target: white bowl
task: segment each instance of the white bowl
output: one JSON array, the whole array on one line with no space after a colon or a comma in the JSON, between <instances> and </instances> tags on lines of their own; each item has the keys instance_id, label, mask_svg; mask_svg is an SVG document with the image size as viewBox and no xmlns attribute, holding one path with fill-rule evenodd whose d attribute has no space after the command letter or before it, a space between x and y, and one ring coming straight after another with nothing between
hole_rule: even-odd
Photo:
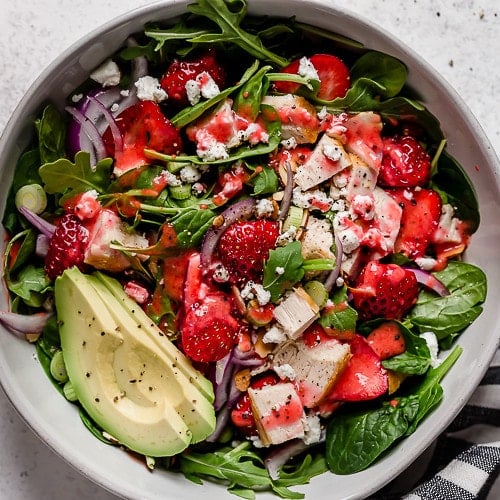
<instances>
[{"instance_id":1,"label":"white bowl","mask_svg":"<svg viewBox=\"0 0 500 500\"><path fill-rule=\"evenodd\" d=\"M497 264L497 250L500 245L500 226L497 219L500 212L499 171L498 161L475 119L460 98L436 72L413 52L368 22L345 11L324 5L321 0L289 0L285 1L249 0L250 14L295 15L298 20L353 37L371 48L391 54L405 62L409 69L409 83L419 90L427 107L439 118L448 142L448 150L465 168L475 186L480 204L481 224L466 254L467 260L481 267L488 275L489 289L483 313L459 339L464 353L443 381L445 396L440 406L424 421L413 435L401 442L382 459L366 470L349 476L338 476L327 473L313 479L310 484L296 489L306 493L306 498L316 498L328 491L328 499L362 498L374 492L400 473L425 450L467 402L486 370L499 342L500 334L500 318L496 311L500 295L500 268ZM222 487L206 481L203 487L194 485L180 475L159 470L152 473L118 449L103 444L93 437L82 424L75 407L67 403L54 389L50 381L45 377L30 345L17 337L2 332L0 336L0 381L14 405L33 430L56 452L87 477L116 494L128 498L155 499L170 497L178 499L196 499L201 497L235 498ZM146 6L114 20L86 36L55 60L34 83L17 107L0 140L0 166L2 211L12 175L12 167L29 141L33 120L46 100L61 102L64 96L86 79L91 69L117 49L130 34L141 30L146 22L174 17L184 12L187 1L170 0ZM0 299L0 308L6 309L6 292ZM261 498L277 498L264 493ZM4 232L1 228L1 241L5 241Z\"/></svg>"}]
</instances>

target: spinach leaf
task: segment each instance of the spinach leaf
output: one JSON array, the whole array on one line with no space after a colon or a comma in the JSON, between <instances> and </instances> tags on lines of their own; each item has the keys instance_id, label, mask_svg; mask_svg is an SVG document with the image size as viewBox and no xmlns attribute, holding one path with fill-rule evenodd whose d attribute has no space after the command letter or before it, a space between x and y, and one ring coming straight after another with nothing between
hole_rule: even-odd
<instances>
[{"instance_id":1,"label":"spinach leaf","mask_svg":"<svg viewBox=\"0 0 500 500\"><path fill-rule=\"evenodd\" d=\"M405 340L406 349L404 353L392 357L381 362L386 369L410 375L423 375L429 369L431 361L431 357L429 349L425 340L421 337L415 334L402 323L396 322Z\"/></svg>"},{"instance_id":2,"label":"spinach leaf","mask_svg":"<svg viewBox=\"0 0 500 500\"><path fill-rule=\"evenodd\" d=\"M431 187L441 193L445 193L446 202L451 204L454 208L457 217L463 221L467 222L469 231L473 234L477 229L480 222L480 216L477 198L474 187L471 181L461 165L451 156L444 151L440 156L438 161L436 170L431 179Z\"/></svg>"},{"instance_id":3,"label":"spinach leaf","mask_svg":"<svg viewBox=\"0 0 500 500\"><path fill-rule=\"evenodd\" d=\"M303 265L304 261L301 251L301 243L298 241L293 241L285 246L277 248L269 252L269 257L264 266L263 283L263 287L270 292L272 302L276 301L284 292L292 288L304 275Z\"/></svg>"},{"instance_id":4,"label":"spinach leaf","mask_svg":"<svg viewBox=\"0 0 500 500\"><path fill-rule=\"evenodd\" d=\"M443 396L443 390L440 383L444 376L451 368L460 356L462 352L462 348L456 345L453 350L437 367L429 370L421 384L416 390L414 394L418 396L419 400L419 406L418 411L405 435L410 435L416 428L422 419L430 413L439 403Z\"/></svg>"},{"instance_id":5,"label":"spinach leaf","mask_svg":"<svg viewBox=\"0 0 500 500\"><path fill-rule=\"evenodd\" d=\"M250 121L255 121L259 115L261 102L267 91L269 86L269 81L265 76L268 71L272 69L270 66L264 66L256 73L241 87L234 100L233 109L237 114L244 117Z\"/></svg>"},{"instance_id":6,"label":"spinach leaf","mask_svg":"<svg viewBox=\"0 0 500 500\"><path fill-rule=\"evenodd\" d=\"M417 395L398 400L396 405L386 402L376 409L371 409L351 414L334 415L327 426L326 449L326 458L329 469L336 474L351 474L365 469L397 440L406 434L410 424L417 414L419 407L419 400Z\"/></svg>"},{"instance_id":7,"label":"spinach leaf","mask_svg":"<svg viewBox=\"0 0 500 500\"><path fill-rule=\"evenodd\" d=\"M395 96L400 93L406 81L407 75L407 70L405 65L399 60L393 57L383 53L375 51L369 51L363 55L355 62L350 71L351 79L354 82L362 78L367 78L377 83L383 91L382 96L386 98Z\"/></svg>"},{"instance_id":8,"label":"spinach leaf","mask_svg":"<svg viewBox=\"0 0 500 500\"><path fill-rule=\"evenodd\" d=\"M409 320L421 332L430 331L434 332L439 340L443 340L448 336L462 331L476 319L482 311L482 304L486 298L487 282L484 272L473 264L457 261L450 261L445 269L434 274L448 289L450 294L446 296L436 296L433 292L425 290L421 291L416 304L409 314Z\"/></svg>"},{"instance_id":9,"label":"spinach leaf","mask_svg":"<svg viewBox=\"0 0 500 500\"><path fill-rule=\"evenodd\" d=\"M66 125L62 116L53 104L49 104L43 111L41 118L35 120L35 126L37 131L39 144L39 151L41 163L46 163L51 162L66 156Z\"/></svg>"},{"instance_id":10,"label":"spinach leaf","mask_svg":"<svg viewBox=\"0 0 500 500\"><path fill-rule=\"evenodd\" d=\"M111 158L100 160L94 168L91 165L89 152L79 151L75 157L75 164L64 158L60 158L53 162L43 164L39 170L40 175L45 185L44 187L47 193L52 194L59 193L64 195L63 200L78 193L90 190L95 190L99 193L104 193L109 185L112 162Z\"/></svg>"},{"instance_id":11,"label":"spinach leaf","mask_svg":"<svg viewBox=\"0 0 500 500\"><path fill-rule=\"evenodd\" d=\"M356 327L357 318L358 316L356 310L348 304L347 295L347 287L344 286L335 291L335 292L330 298L332 302L332 306L327 306L321 311L321 316L317 321L327 330L341 332L354 332Z\"/></svg>"},{"instance_id":12,"label":"spinach leaf","mask_svg":"<svg viewBox=\"0 0 500 500\"><path fill-rule=\"evenodd\" d=\"M274 169L267 166L262 166L259 171L255 173L249 183L253 186L253 194L256 195L272 194L278 190L278 177Z\"/></svg>"},{"instance_id":13,"label":"spinach leaf","mask_svg":"<svg viewBox=\"0 0 500 500\"><path fill-rule=\"evenodd\" d=\"M36 267L32 265L28 265L19 272L15 280L14 281L10 275L6 282L9 290L14 294L22 298L27 305L34 307L40 307L43 302L43 294L50 289L51 282L47 277L45 271L42 267Z\"/></svg>"},{"instance_id":14,"label":"spinach leaf","mask_svg":"<svg viewBox=\"0 0 500 500\"><path fill-rule=\"evenodd\" d=\"M33 256L35 252L37 235L33 229L27 229L17 234L8 241L4 255L4 279L9 282L10 278L10 274L12 273L28 262ZM12 249L18 245L20 246L14 251Z\"/></svg>"},{"instance_id":15,"label":"spinach leaf","mask_svg":"<svg viewBox=\"0 0 500 500\"><path fill-rule=\"evenodd\" d=\"M170 222L176 232L178 245L182 248L190 248L200 245L204 235L211 226L216 215L215 212L209 209L201 210L197 208L193 208L184 210L174 217L172 218Z\"/></svg>"}]
</instances>

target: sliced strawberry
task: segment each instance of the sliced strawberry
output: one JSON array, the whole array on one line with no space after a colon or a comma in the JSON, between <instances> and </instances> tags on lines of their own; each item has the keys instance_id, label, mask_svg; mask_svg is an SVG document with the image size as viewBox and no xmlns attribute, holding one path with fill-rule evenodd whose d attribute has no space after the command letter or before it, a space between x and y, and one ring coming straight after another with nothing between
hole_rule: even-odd
<instances>
[{"instance_id":1,"label":"sliced strawberry","mask_svg":"<svg viewBox=\"0 0 500 500\"><path fill-rule=\"evenodd\" d=\"M204 72L208 73L221 90L225 83L226 74L224 69L217 59L215 50L210 49L190 59L179 60L175 60L171 63L160 82L161 86L168 94L168 102L176 105L184 107L188 105L188 101L186 89L186 83L191 80L196 80L197 76Z\"/></svg>"},{"instance_id":2,"label":"sliced strawberry","mask_svg":"<svg viewBox=\"0 0 500 500\"><path fill-rule=\"evenodd\" d=\"M406 350L406 346L404 337L397 323L390 321L381 324L370 332L367 338L368 343L378 356L382 360L401 354Z\"/></svg>"},{"instance_id":3,"label":"sliced strawberry","mask_svg":"<svg viewBox=\"0 0 500 500\"><path fill-rule=\"evenodd\" d=\"M410 136L397 136L384 139L383 144L383 153L382 162L378 178L378 182L381 186L390 187L405 187L424 186L429 182L431 171L431 160L426 151L416 139Z\"/></svg>"},{"instance_id":4,"label":"sliced strawberry","mask_svg":"<svg viewBox=\"0 0 500 500\"><path fill-rule=\"evenodd\" d=\"M193 252L189 257L187 262L183 294L183 303L186 311L193 307L194 304L199 303L207 293L208 285L203 280L203 271L201 265L201 258L199 252Z\"/></svg>"},{"instance_id":5,"label":"sliced strawberry","mask_svg":"<svg viewBox=\"0 0 500 500\"><path fill-rule=\"evenodd\" d=\"M270 250L275 248L277 238L279 234L279 226L277 222L265 219L237 222L228 227L220 239L218 247L221 262L228 271L230 276L229 280L233 284L241 284L250 280L257 282L261 282L264 261L268 259Z\"/></svg>"},{"instance_id":6,"label":"sliced strawberry","mask_svg":"<svg viewBox=\"0 0 500 500\"><path fill-rule=\"evenodd\" d=\"M378 261L370 261L362 270L355 284L351 290L354 307L358 312L360 320L367 320L375 318L400 319L416 302L419 289L414 273L395 264L385 264Z\"/></svg>"},{"instance_id":7,"label":"sliced strawberry","mask_svg":"<svg viewBox=\"0 0 500 500\"><path fill-rule=\"evenodd\" d=\"M53 279L62 274L65 269L76 266L83 270L85 266L84 263L85 252L87 248L89 239L89 231L83 226L75 215L71 214L65 214L59 221L53 234L50 239L47 253L45 259L45 269L49 278Z\"/></svg>"},{"instance_id":8,"label":"sliced strawberry","mask_svg":"<svg viewBox=\"0 0 500 500\"><path fill-rule=\"evenodd\" d=\"M182 142L179 132L163 113L158 104L152 101L145 100L138 102L125 110L115 119L123 138L123 150L115 153L111 131L107 129L103 136L109 154L115 157L114 174L120 175L134 168L150 163L149 159L144 155L144 149L151 149L166 154L178 154L182 148Z\"/></svg>"},{"instance_id":9,"label":"sliced strawberry","mask_svg":"<svg viewBox=\"0 0 500 500\"><path fill-rule=\"evenodd\" d=\"M388 389L388 381L387 372L382 365L380 359L374 351L369 345L365 338L360 335L356 335L354 339L350 342L350 347L352 356L338 381L334 386L328 397L328 401L347 401L354 402L374 399L386 393Z\"/></svg>"},{"instance_id":10,"label":"sliced strawberry","mask_svg":"<svg viewBox=\"0 0 500 500\"><path fill-rule=\"evenodd\" d=\"M442 201L438 193L431 189L420 189L413 189L415 190L403 189L388 190L389 194L397 201L402 208L402 215L401 219L400 230L395 243L395 252L402 253L411 259L422 257L425 253L431 241L432 236L438 227L441 214Z\"/></svg>"},{"instance_id":11,"label":"sliced strawberry","mask_svg":"<svg viewBox=\"0 0 500 500\"><path fill-rule=\"evenodd\" d=\"M237 342L240 323L232 315L232 306L228 297L222 292L214 292L206 295L199 304L195 304L187 311L181 327L182 345L185 354L194 361L204 363L218 361L228 354Z\"/></svg>"},{"instance_id":12,"label":"sliced strawberry","mask_svg":"<svg viewBox=\"0 0 500 500\"><path fill-rule=\"evenodd\" d=\"M240 429L245 435L258 435L257 431L250 400L247 391L240 398L234 406L231 412L231 419L234 425ZM254 378L249 386L255 389L259 389L269 385L274 385L279 382L279 377L273 372L265 373Z\"/></svg>"},{"instance_id":13,"label":"sliced strawberry","mask_svg":"<svg viewBox=\"0 0 500 500\"><path fill-rule=\"evenodd\" d=\"M315 322L305 330L302 335L302 340L306 346L312 348L323 342L329 341L333 338L328 335L323 327L319 323Z\"/></svg>"},{"instance_id":14,"label":"sliced strawberry","mask_svg":"<svg viewBox=\"0 0 500 500\"><path fill-rule=\"evenodd\" d=\"M310 63L314 66L320 81L320 87L317 95L320 99L331 100L340 97L344 97L350 86L350 77L349 70L342 60L335 56L330 54L314 54L309 59ZM283 93L296 93L301 85L293 82L279 81L274 83L276 91ZM299 74L300 63L300 59L294 61L282 70L282 73Z\"/></svg>"}]
</instances>

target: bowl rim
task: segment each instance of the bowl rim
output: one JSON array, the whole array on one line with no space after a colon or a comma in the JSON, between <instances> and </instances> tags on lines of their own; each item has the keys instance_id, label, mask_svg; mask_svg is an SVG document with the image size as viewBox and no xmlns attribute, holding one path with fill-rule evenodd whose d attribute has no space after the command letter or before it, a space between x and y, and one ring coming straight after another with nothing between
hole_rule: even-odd
<instances>
[{"instance_id":1,"label":"bowl rim","mask_svg":"<svg viewBox=\"0 0 500 500\"><path fill-rule=\"evenodd\" d=\"M136 19L151 16L157 18L163 10L170 16L176 16L185 10L188 0L160 0L134 9L122 14L94 29L72 44L50 63L34 81L16 107L5 127L0 138L0 163L2 153L10 147L11 142L17 139L24 125L26 110L40 87L53 73L64 68L86 45L121 26L135 24ZM326 4L321 0L286 0L291 6L345 17L349 22L361 25L368 31L375 31L378 37L391 46L397 46L405 61L410 60L423 68L439 88L450 97L455 107L460 110L467 125L475 130L475 138L484 148L483 154L489 165L493 165L497 179L497 191L499 173L498 158L476 118L462 99L441 74L415 52L379 25L357 14L330 3ZM16 381L10 377L10 373L4 371L4 364L0 362L0 382L8 398L26 423L52 450L85 476L113 493L127 497L132 497L138 493L133 487L118 486L107 478L105 474L95 471L92 467L92 460L74 455L72 445L59 438L47 424L33 417L33 406L22 398ZM485 347L489 355L483 357L473 376L474 382L454 402L449 402L447 414L443 416L443 408L437 408L432 416L436 420L439 415L440 431L444 429L460 411L473 392L486 371L500 341L497 322L495 333ZM417 432L398 446L399 451L410 453L404 443L413 437L411 455L415 458L421 455L439 433L428 426L417 428ZM373 493L410 465L411 460L406 459L398 466L392 464L384 480L365 485L363 490L342 498L357 498L358 493L365 495ZM259 14L269 6L269 2L265 0L248 0L249 14ZM352 476L355 482L355 476L366 478L366 474L359 473ZM4 355L0 351L0 361ZM446 378L442 385L446 387ZM386 457L379 462L386 462Z\"/></svg>"}]
</instances>

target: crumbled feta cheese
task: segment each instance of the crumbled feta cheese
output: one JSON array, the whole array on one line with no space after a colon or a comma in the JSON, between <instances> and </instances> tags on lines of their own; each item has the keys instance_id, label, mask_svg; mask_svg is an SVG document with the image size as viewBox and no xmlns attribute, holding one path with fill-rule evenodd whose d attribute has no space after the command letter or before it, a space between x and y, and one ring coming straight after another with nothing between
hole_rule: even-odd
<instances>
[{"instance_id":1,"label":"crumbled feta cheese","mask_svg":"<svg viewBox=\"0 0 500 500\"><path fill-rule=\"evenodd\" d=\"M90 74L90 78L105 87L111 86L115 86L119 84L121 77L121 73L117 63L109 59L96 69Z\"/></svg>"},{"instance_id":2,"label":"crumbled feta cheese","mask_svg":"<svg viewBox=\"0 0 500 500\"><path fill-rule=\"evenodd\" d=\"M293 136L286 139L282 140L280 144L286 149L291 150L291 149L295 149L297 145L297 140Z\"/></svg>"},{"instance_id":3,"label":"crumbled feta cheese","mask_svg":"<svg viewBox=\"0 0 500 500\"><path fill-rule=\"evenodd\" d=\"M278 378L283 379L281 380L287 379L291 381L295 380L296 376L295 370L293 368L290 364L282 364L284 365L274 366L273 367L274 372L280 377Z\"/></svg>"},{"instance_id":4,"label":"crumbled feta cheese","mask_svg":"<svg viewBox=\"0 0 500 500\"><path fill-rule=\"evenodd\" d=\"M217 139L204 129L200 129L196 134L197 146L197 155L205 161L213 161L221 159L227 159L229 156L226 144L223 143L216 140Z\"/></svg>"},{"instance_id":5,"label":"crumbled feta cheese","mask_svg":"<svg viewBox=\"0 0 500 500\"><path fill-rule=\"evenodd\" d=\"M321 439L322 432L320 418L316 415L306 415L303 421L304 429L305 433L303 439L304 443L309 445L310 444L318 443Z\"/></svg>"},{"instance_id":6,"label":"crumbled feta cheese","mask_svg":"<svg viewBox=\"0 0 500 500\"><path fill-rule=\"evenodd\" d=\"M182 183L180 179L178 178L173 174L167 170L163 170L158 176L153 179L153 182L158 183L165 182L170 186L180 186Z\"/></svg>"},{"instance_id":7,"label":"crumbled feta cheese","mask_svg":"<svg viewBox=\"0 0 500 500\"><path fill-rule=\"evenodd\" d=\"M419 336L424 339L430 352L431 358L431 367L435 368L441 364L441 360L438 357L439 347L437 338L434 333L429 331L430 332L424 332Z\"/></svg>"},{"instance_id":8,"label":"crumbled feta cheese","mask_svg":"<svg viewBox=\"0 0 500 500\"><path fill-rule=\"evenodd\" d=\"M196 80L200 86L200 90L201 94L204 98L209 99L217 96L220 92L219 88L217 84L212 77L208 72L204 71L197 75Z\"/></svg>"},{"instance_id":9,"label":"crumbled feta cheese","mask_svg":"<svg viewBox=\"0 0 500 500\"><path fill-rule=\"evenodd\" d=\"M359 247L360 241L358 237L354 231L350 229L346 229L337 234L342 244L343 253L347 254L351 253Z\"/></svg>"},{"instance_id":10,"label":"crumbled feta cheese","mask_svg":"<svg viewBox=\"0 0 500 500\"><path fill-rule=\"evenodd\" d=\"M192 186L192 189L195 194L200 195L206 192L206 186L203 184L199 182L195 182Z\"/></svg>"},{"instance_id":11,"label":"crumbled feta cheese","mask_svg":"<svg viewBox=\"0 0 500 500\"><path fill-rule=\"evenodd\" d=\"M71 98L71 99L73 103L77 103L83 98L83 94L79 93L81 94L74 94Z\"/></svg>"},{"instance_id":12,"label":"crumbled feta cheese","mask_svg":"<svg viewBox=\"0 0 500 500\"><path fill-rule=\"evenodd\" d=\"M425 257L419 257L415 258L415 262L420 268L424 270L429 271L433 270L437 263L437 260L431 257L427 257L423 256Z\"/></svg>"},{"instance_id":13,"label":"crumbled feta cheese","mask_svg":"<svg viewBox=\"0 0 500 500\"><path fill-rule=\"evenodd\" d=\"M188 165L184 167L183 167L180 172L179 174L181 181L188 183L193 183L197 181L201 178L201 174L197 168L193 165Z\"/></svg>"},{"instance_id":14,"label":"crumbled feta cheese","mask_svg":"<svg viewBox=\"0 0 500 500\"><path fill-rule=\"evenodd\" d=\"M123 89L120 91L120 95L124 97L128 97L130 94L130 90L128 89Z\"/></svg>"},{"instance_id":15,"label":"crumbled feta cheese","mask_svg":"<svg viewBox=\"0 0 500 500\"><path fill-rule=\"evenodd\" d=\"M285 268L280 266L279 266L275 268L275 271L277 275L283 275L285 272Z\"/></svg>"},{"instance_id":16,"label":"crumbled feta cheese","mask_svg":"<svg viewBox=\"0 0 500 500\"><path fill-rule=\"evenodd\" d=\"M333 199L328 196L324 191L318 189L311 191L302 191L300 187L296 187L293 191L292 196L292 203L296 206L300 208L318 209L324 212L330 209L333 202Z\"/></svg>"},{"instance_id":17,"label":"crumbled feta cheese","mask_svg":"<svg viewBox=\"0 0 500 500\"><path fill-rule=\"evenodd\" d=\"M345 283L344 278L340 277L339 276L336 280L336 286L338 287L342 287Z\"/></svg>"},{"instance_id":18,"label":"crumbled feta cheese","mask_svg":"<svg viewBox=\"0 0 500 500\"><path fill-rule=\"evenodd\" d=\"M299 62L298 74L309 80L316 80L320 81L318 73L316 69L309 58L305 57L302 57Z\"/></svg>"},{"instance_id":19,"label":"crumbled feta cheese","mask_svg":"<svg viewBox=\"0 0 500 500\"><path fill-rule=\"evenodd\" d=\"M274 206L272 202L268 199L266 198L262 198L257 202L256 207L256 214L258 218L266 217L272 215L274 212Z\"/></svg>"},{"instance_id":20,"label":"crumbled feta cheese","mask_svg":"<svg viewBox=\"0 0 500 500\"><path fill-rule=\"evenodd\" d=\"M156 78L147 75L140 78L135 82L135 86L137 89L137 96L139 100L150 100L158 103L163 101L167 99L167 93L161 88L160 83Z\"/></svg>"},{"instance_id":21,"label":"crumbled feta cheese","mask_svg":"<svg viewBox=\"0 0 500 500\"><path fill-rule=\"evenodd\" d=\"M274 343L279 344L283 342L287 339L286 335L282 328L277 325L273 325L269 330L267 330L262 339L264 343Z\"/></svg>"},{"instance_id":22,"label":"crumbled feta cheese","mask_svg":"<svg viewBox=\"0 0 500 500\"><path fill-rule=\"evenodd\" d=\"M323 147L323 154L327 157L333 161L339 161L342 157L342 153L341 149L337 146L330 144L325 144Z\"/></svg>"},{"instance_id":23,"label":"crumbled feta cheese","mask_svg":"<svg viewBox=\"0 0 500 500\"><path fill-rule=\"evenodd\" d=\"M328 117L330 114L327 109L326 106L323 106L319 112L317 114L318 119L321 120L322 120Z\"/></svg>"},{"instance_id":24,"label":"crumbled feta cheese","mask_svg":"<svg viewBox=\"0 0 500 500\"><path fill-rule=\"evenodd\" d=\"M241 298L251 300L256 298L258 303L262 306L268 304L271 298L271 293L267 290L260 284L258 284L252 281L248 281L245 285L241 291Z\"/></svg>"},{"instance_id":25,"label":"crumbled feta cheese","mask_svg":"<svg viewBox=\"0 0 500 500\"><path fill-rule=\"evenodd\" d=\"M350 209L352 213L364 220L372 220L375 215L375 206L373 197L370 195L366 195L356 194L350 204Z\"/></svg>"},{"instance_id":26,"label":"crumbled feta cheese","mask_svg":"<svg viewBox=\"0 0 500 500\"><path fill-rule=\"evenodd\" d=\"M279 246L284 246L293 241L295 238L297 234L297 230L296 226L291 225L285 232L279 235L276 241L276 245Z\"/></svg>"},{"instance_id":27,"label":"crumbled feta cheese","mask_svg":"<svg viewBox=\"0 0 500 500\"><path fill-rule=\"evenodd\" d=\"M252 443L255 448L263 448L265 447L259 436L255 435L256 436L251 436L248 438Z\"/></svg>"},{"instance_id":28,"label":"crumbled feta cheese","mask_svg":"<svg viewBox=\"0 0 500 500\"><path fill-rule=\"evenodd\" d=\"M185 87L187 97L189 102L192 106L196 105L200 101L201 95L201 86L196 80L192 79L186 82Z\"/></svg>"}]
</instances>

